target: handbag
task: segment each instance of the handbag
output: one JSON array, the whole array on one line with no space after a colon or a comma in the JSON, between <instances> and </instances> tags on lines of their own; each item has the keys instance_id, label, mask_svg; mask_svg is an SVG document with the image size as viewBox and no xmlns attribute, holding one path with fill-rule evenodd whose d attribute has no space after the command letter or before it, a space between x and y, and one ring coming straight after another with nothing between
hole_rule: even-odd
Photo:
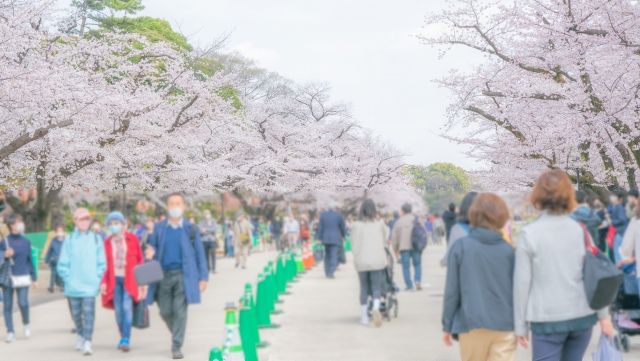
<instances>
[{"instance_id":1,"label":"handbag","mask_svg":"<svg viewBox=\"0 0 640 361\"><path fill-rule=\"evenodd\" d=\"M140 300L138 303L134 304L133 315L132 326L139 329L144 329L149 327L150 325L149 310L145 300Z\"/></svg>"},{"instance_id":2,"label":"handbag","mask_svg":"<svg viewBox=\"0 0 640 361\"><path fill-rule=\"evenodd\" d=\"M11 287L14 288L22 288L29 287L31 284L31 276L29 275L23 275L21 276L11 276Z\"/></svg>"},{"instance_id":3,"label":"handbag","mask_svg":"<svg viewBox=\"0 0 640 361\"><path fill-rule=\"evenodd\" d=\"M592 310L599 310L609 306L614 300L623 282L624 275L611 261L608 257L601 252L593 243L589 233L584 224L580 223L584 233L584 242L586 250L583 269L583 280L588 303Z\"/></svg>"},{"instance_id":4,"label":"handbag","mask_svg":"<svg viewBox=\"0 0 640 361\"><path fill-rule=\"evenodd\" d=\"M135 279L137 284L141 286L152 284L161 281L164 277L163 271L159 261L153 260L135 266L133 270Z\"/></svg>"}]
</instances>

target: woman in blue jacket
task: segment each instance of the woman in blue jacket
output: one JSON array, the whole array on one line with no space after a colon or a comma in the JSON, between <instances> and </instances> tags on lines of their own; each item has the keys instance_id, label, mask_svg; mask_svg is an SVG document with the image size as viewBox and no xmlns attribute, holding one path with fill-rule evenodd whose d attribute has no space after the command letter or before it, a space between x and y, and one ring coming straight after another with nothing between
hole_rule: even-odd
<instances>
[{"instance_id":1,"label":"woman in blue jacket","mask_svg":"<svg viewBox=\"0 0 640 361\"><path fill-rule=\"evenodd\" d=\"M25 225L20 215L12 215L7 218L6 224L9 227L10 233L6 240L0 241L0 254L4 254L4 262L11 262L12 285L8 287L3 287L4 301L3 306L4 320L7 331L6 342L11 344L15 339L15 332L12 313L13 305L13 295L16 294L24 328L24 335L26 339L30 337L30 328L28 292L31 284L35 287L36 276L31 256L31 244L29 240L23 236L25 229Z\"/></svg>"},{"instance_id":2,"label":"woman in blue jacket","mask_svg":"<svg viewBox=\"0 0 640 361\"><path fill-rule=\"evenodd\" d=\"M471 226L469 234L454 243L449 252L442 321L443 325L443 341L448 346L452 346L452 340L456 335L460 342L460 359L467 361L510 361L514 359L517 346L514 333L513 286L515 251L503 238L501 230L509 218L509 211L504 201L493 193L482 193L476 196L469 211Z\"/></svg>"}]
</instances>

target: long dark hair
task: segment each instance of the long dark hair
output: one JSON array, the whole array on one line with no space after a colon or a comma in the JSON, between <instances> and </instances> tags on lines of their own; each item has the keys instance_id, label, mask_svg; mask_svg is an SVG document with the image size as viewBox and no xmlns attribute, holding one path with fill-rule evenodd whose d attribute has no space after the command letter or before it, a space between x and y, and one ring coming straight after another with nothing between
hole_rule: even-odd
<instances>
[{"instance_id":1,"label":"long dark hair","mask_svg":"<svg viewBox=\"0 0 640 361\"><path fill-rule=\"evenodd\" d=\"M457 217L458 222L466 223L470 223L469 216L469 211L474 200L478 194L477 192L468 192L464 197L460 205L459 211Z\"/></svg>"},{"instance_id":2,"label":"long dark hair","mask_svg":"<svg viewBox=\"0 0 640 361\"><path fill-rule=\"evenodd\" d=\"M375 220L377 213L375 204L372 199L366 198L362 203L360 208L359 219L362 221L371 221Z\"/></svg>"}]
</instances>

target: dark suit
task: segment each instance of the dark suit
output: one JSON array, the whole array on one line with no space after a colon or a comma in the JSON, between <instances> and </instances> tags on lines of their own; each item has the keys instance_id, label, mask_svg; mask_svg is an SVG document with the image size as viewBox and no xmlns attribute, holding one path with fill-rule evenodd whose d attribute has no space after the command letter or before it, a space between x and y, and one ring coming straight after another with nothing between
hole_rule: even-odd
<instances>
[{"instance_id":1,"label":"dark suit","mask_svg":"<svg viewBox=\"0 0 640 361\"><path fill-rule=\"evenodd\" d=\"M340 251L340 247L343 247L343 240L346 235L346 228L344 219L342 215L332 210L321 213L317 234L319 239L325 245L325 257L324 261L325 271L325 275L330 278L333 277L338 264L338 260Z\"/></svg>"}]
</instances>

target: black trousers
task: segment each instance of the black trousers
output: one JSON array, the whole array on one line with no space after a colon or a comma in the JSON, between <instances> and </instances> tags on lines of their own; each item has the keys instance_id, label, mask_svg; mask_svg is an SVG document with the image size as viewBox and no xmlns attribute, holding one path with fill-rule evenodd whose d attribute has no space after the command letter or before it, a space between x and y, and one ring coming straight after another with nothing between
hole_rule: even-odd
<instances>
[{"instance_id":1,"label":"black trousers","mask_svg":"<svg viewBox=\"0 0 640 361\"><path fill-rule=\"evenodd\" d=\"M207 241L203 242L203 244L204 249L205 253L205 257L207 261L207 265L210 272L214 272L216 267L216 258L217 242L215 241Z\"/></svg>"}]
</instances>

